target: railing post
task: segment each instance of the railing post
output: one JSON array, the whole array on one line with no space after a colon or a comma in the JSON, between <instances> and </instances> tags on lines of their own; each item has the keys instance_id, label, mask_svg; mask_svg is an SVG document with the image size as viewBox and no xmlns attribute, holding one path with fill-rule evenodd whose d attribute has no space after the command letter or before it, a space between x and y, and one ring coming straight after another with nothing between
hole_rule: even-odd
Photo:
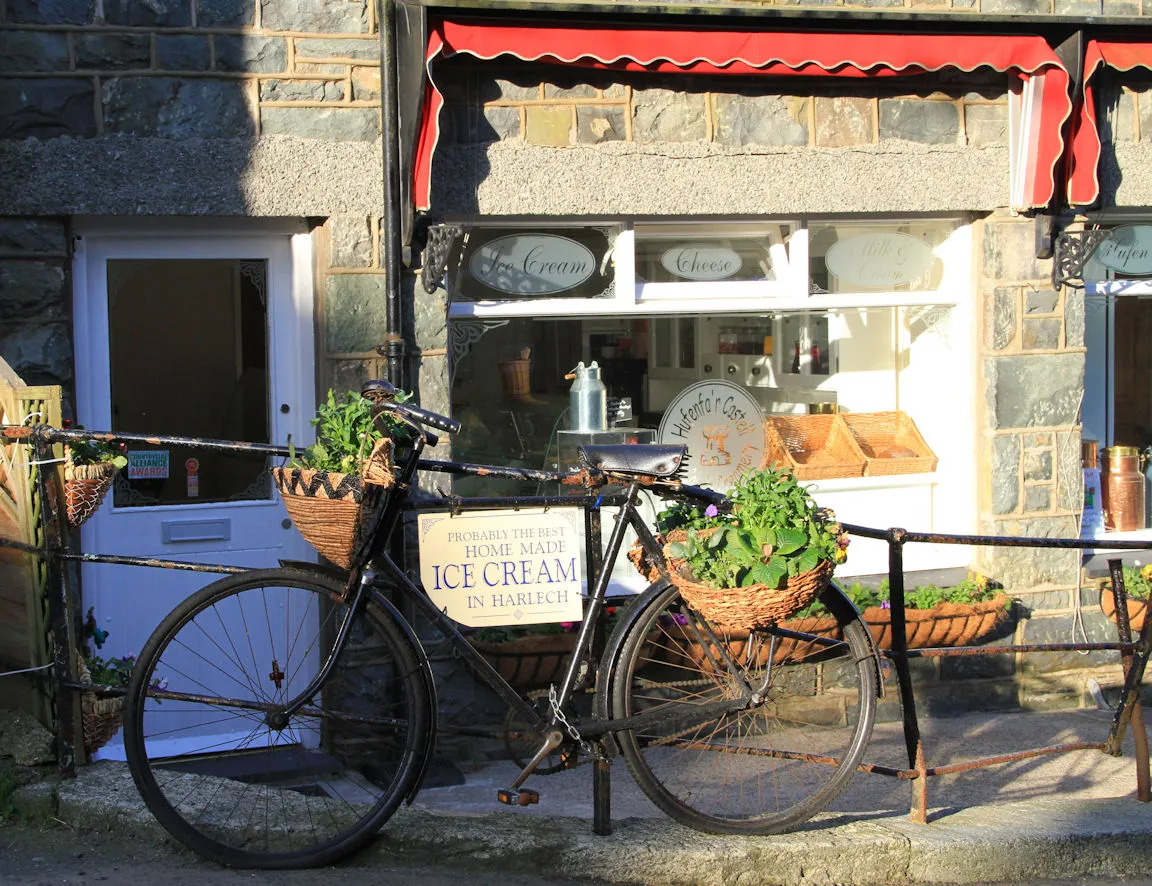
<instances>
[{"instance_id":1,"label":"railing post","mask_svg":"<svg viewBox=\"0 0 1152 886\"><path fill-rule=\"evenodd\" d=\"M892 655L897 674L903 720L903 726L909 767L916 770L917 778L911 781L912 795L910 818L917 823L927 823L927 774L919 728L907 650L903 555L904 530L893 528L888 533L889 557L889 589L892 629Z\"/></svg>"},{"instance_id":2,"label":"railing post","mask_svg":"<svg viewBox=\"0 0 1152 886\"><path fill-rule=\"evenodd\" d=\"M1147 617L1141 632L1139 652L1135 656L1127 650L1121 652L1121 662L1125 680L1123 697L1126 703L1116 711L1108 740L1108 752L1116 756L1122 753L1121 744L1124 730L1131 724L1135 748L1137 785L1137 798L1144 802L1152 801L1149 766L1149 749L1142 713L1140 690L1148 653L1148 621ZM1123 574L1123 561L1119 558L1108 559L1118 637L1121 643L1130 643L1132 639Z\"/></svg>"}]
</instances>

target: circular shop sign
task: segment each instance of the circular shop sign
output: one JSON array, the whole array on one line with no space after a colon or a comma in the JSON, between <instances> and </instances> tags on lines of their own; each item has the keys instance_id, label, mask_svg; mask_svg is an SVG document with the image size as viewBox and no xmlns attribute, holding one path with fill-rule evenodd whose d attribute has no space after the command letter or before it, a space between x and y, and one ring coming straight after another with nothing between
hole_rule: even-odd
<instances>
[{"instance_id":1,"label":"circular shop sign","mask_svg":"<svg viewBox=\"0 0 1152 886\"><path fill-rule=\"evenodd\" d=\"M828 249L825 259L828 270L842 281L864 288L887 289L908 284L927 274L932 267L934 257L931 247L914 236L898 232L878 232L849 237L838 241Z\"/></svg>"},{"instance_id":2,"label":"circular shop sign","mask_svg":"<svg viewBox=\"0 0 1152 886\"><path fill-rule=\"evenodd\" d=\"M591 250L575 240L558 235L533 233L502 236L485 243L474 251L469 262L469 271L473 278L490 289L513 295L548 295L573 289L597 273L597 261Z\"/></svg>"},{"instance_id":3,"label":"circular shop sign","mask_svg":"<svg viewBox=\"0 0 1152 886\"><path fill-rule=\"evenodd\" d=\"M760 467L765 451L764 419L760 405L745 388L727 381L707 380L690 386L679 393L665 411L658 431L660 443L669 444L686 444L688 448L686 479L688 483L726 491L745 471Z\"/></svg>"},{"instance_id":4,"label":"circular shop sign","mask_svg":"<svg viewBox=\"0 0 1152 886\"><path fill-rule=\"evenodd\" d=\"M737 252L727 247L698 243L675 246L665 251L661 257L661 264L669 274L684 279L701 281L722 280L733 276L739 272L743 265L743 260Z\"/></svg>"}]
</instances>

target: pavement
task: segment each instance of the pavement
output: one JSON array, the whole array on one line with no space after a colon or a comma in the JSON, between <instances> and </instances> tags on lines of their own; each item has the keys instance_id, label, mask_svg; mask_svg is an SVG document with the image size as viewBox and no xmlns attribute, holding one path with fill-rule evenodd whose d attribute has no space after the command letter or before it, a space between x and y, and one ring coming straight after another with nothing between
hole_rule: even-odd
<instances>
[{"instance_id":1,"label":"pavement","mask_svg":"<svg viewBox=\"0 0 1152 886\"><path fill-rule=\"evenodd\" d=\"M538 807L507 807L496 803L495 792L515 777L516 765L506 761L460 766L465 784L425 788L411 806L400 810L356 861L362 865L434 862L475 870L479 867L645 886L718 886L722 884L853 884L1004 883L1079 876L1147 875L1152 863L1152 805L1136 800L1136 768L1130 735L1121 758L1090 749L1026 759L928 779L929 824L910 821L911 788L907 781L859 772L830 809L789 834L765 837L721 837L694 832L668 819L638 790L620 759L612 765L612 835L593 835L591 766L528 779L541 797ZM920 720L927 764L937 766L1046 746L1105 741L1112 716L1108 710L1076 710L1050 713L995 713ZM18 809L52 804L55 816L73 827L156 842L169 839L142 805L124 763L100 762L81 768L76 778L54 786L45 782L22 788L14 798ZM864 761L896 768L905 764L901 723L878 723Z\"/></svg>"}]
</instances>

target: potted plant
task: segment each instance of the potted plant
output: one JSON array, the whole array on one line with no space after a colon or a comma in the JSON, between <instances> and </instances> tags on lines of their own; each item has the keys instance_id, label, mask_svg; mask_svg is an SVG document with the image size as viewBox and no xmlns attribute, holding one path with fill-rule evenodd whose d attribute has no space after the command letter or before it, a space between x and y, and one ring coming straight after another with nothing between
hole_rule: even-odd
<instances>
[{"instance_id":1,"label":"potted plant","mask_svg":"<svg viewBox=\"0 0 1152 886\"><path fill-rule=\"evenodd\" d=\"M1128 598L1126 602L1131 630L1135 632L1142 631L1152 584L1152 563L1139 568L1124 565L1122 569L1125 591ZM1111 621L1116 622L1116 607L1110 577L1100 581L1100 607L1105 616Z\"/></svg>"},{"instance_id":2,"label":"potted plant","mask_svg":"<svg viewBox=\"0 0 1152 886\"><path fill-rule=\"evenodd\" d=\"M387 434L372 420L372 403L354 392L347 392L341 400L329 389L326 402L320 406L311 422L316 429L316 442L298 451L289 439L289 457L284 465L273 469L273 480L297 529L323 556L346 569L360 540L364 505L373 501L375 495L393 485L391 458L393 439L404 435L408 428L386 415ZM396 398L402 402L411 395L401 394Z\"/></svg>"},{"instance_id":3,"label":"potted plant","mask_svg":"<svg viewBox=\"0 0 1152 886\"><path fill-rule=\"evenodd\" d=\"M66 509L68 522L74 526L79 526L96 511L112 484L116 471L126 466L128 462L125 443L115 444L96 439L70 441L65 448L64 484ZM75 425L73 430L83 430L83 426ZM71 423L65 421L65 428Z\"/></svg>"},{"instance_id":4,"label":"potted plant","mask_svg":"<svg viewBox=\"0 0 1152 886\"><path fill-rule=\"evenodd\" d=\"M810 603L830 579L835 566L846 558L847 537L831 512L817 507L810 495L789 471L772 467L747 471L726 494L731 506L723 510L712 504L704 510L682 503L665 511L657 524L664 538L670 577L690 606L715 623L745 630L781 621Z\"/></svg>"}]
</instances>

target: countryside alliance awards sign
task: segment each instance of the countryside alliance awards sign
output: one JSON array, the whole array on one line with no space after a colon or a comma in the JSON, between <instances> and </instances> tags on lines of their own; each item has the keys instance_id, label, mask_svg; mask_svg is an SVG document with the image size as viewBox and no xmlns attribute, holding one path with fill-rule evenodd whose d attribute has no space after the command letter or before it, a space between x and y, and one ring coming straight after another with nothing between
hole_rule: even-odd
<instances>
[{"instance_id":1,"label":"countryside alliance awards sign","mask_svg":"<svg viewBox=\"0 0 1152 886\"><path fill-rule=\"evenodd\" d=\"M761 406L744 387L720 380L709 380L692 385L680 392L664 412L658 434L661 444L686 444L688 448L687 482L720 490L728 489L745 471L760 467L765 451L765 433Z\"/></svg>"},{"instance_id":2,"label":"countryside alliance awards sign","mask_svg":"<svg viewBox=\"0 0 1152 886\"><path fill-rule=\"evenodd\" d=\"M604 260L610 248L605 231L592 228L565 229L561 232L478 228L469 232L456 281L455 294L466 299L483 300L560 297L593 297L606 294L612 283L611 262Z\"/></svg>"},{"instance_id":3,"label":"countryside alliance awards sign","mask_svg":"<svg viewBox=\"0 0 1152 886\"><path fill-rule=\"evenodd\" d=\"M576 508L477 511L454 515L439 513L418 515L421 581L433 602L457 623L474 627L533 624L580 620L582 616L583 556L583 512Z\"/></svg>"}]
</instances>

